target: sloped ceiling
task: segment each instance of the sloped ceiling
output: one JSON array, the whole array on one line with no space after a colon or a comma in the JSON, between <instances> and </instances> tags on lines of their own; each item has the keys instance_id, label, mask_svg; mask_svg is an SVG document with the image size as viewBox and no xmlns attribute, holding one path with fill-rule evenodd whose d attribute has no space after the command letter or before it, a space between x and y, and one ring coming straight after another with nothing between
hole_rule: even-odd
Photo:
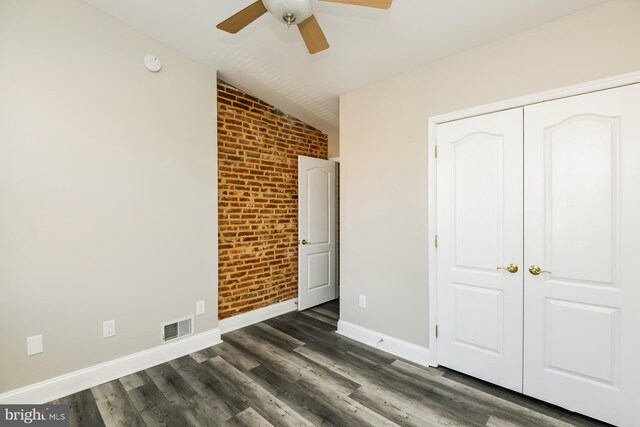
<instances>
[{"instance_id":1,"label":"sloped ceiling","mask_svg":"<svg viewBox=\"0 0 640 427\"><path fill-rule=\"evenodd\" d=\"M339 95L346 93L380 80L437 60L444 57L509 35L597 4L599 0L396 0L389 11L325 2L319 2L316 15L331 45L330 49L315 55L308 54L296 27L289 29L268 13L234 36L216 29L215 25L254 1L252 0L84 0L154 39L160 40L195 59L216 68L225 80L326 132L334 132L339 125Z\"/></svg>"}]
</instances>

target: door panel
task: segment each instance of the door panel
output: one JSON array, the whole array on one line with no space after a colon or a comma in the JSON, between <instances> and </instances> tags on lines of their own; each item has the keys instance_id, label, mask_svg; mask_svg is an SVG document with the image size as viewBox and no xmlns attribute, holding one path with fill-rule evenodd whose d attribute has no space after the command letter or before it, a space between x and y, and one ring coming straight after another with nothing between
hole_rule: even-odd
<instances>
[{"instance_id":1,"label":"door panel","mask_svg":"<svg viewBox=\"0 0 640 427\"><path fill-rule=\"evenodd\" d=\"M503 353L502 348L503 326L503 291L454 283L454 318L452 334L453 342L456 344L499 355ZM496 314L491 316L477 316L477 312ZM474 310L468 310L471 306Z\"/></svg>"},{"instance_id":2,"label":"door panel","mask_svg":"<svg viewBox=\"0 0 640 427\"><path fill-rule=\"evenodd\" d=\"M504 174L502 165L503 151L503 135L483 133L473 133L451 143L452 156L453 200L452 198L453 218L452 230L454 245L454 267L460 269L484 270L494 274L502 256L502 198ZM478 197L482 196L482 203L478 204ZM479 246L484 249L479 251Z\"/></svg>"},{"instance_id":3,"label":"door panel","mask_svg":"<svg viewBox=\"0 0 640 427\"><path fill-rule=\"evenodd\" d=\"M323 252L319 253L311 254L307 256L308 285L307 290L315 290L322 287L331 286L330 273L331 271L330 252Z\"/></svg>"},{"instance_id":4,"label":"door panel","mask_svg":"<svg viewBox=\"0 0 640 427\"><path fill-rule=\"evenodd\" d=\"M548 328L545 332L545 360L544 365L548 370L552 370L559 374L571 376L580 379L597 381L614 386L618 386L619 362L619 334L618 309L587 304L577 303L547 298L545 310L545 324ZM573 331L586 330L589 334L567 333L568 326ZM576 354L581 355L589 355L589 357L575 357Z\"/></svg>"},{"instance_id":5,"label":"door panel","mask_svg":"<svg viewBox=\"0 0 640 427\"><path fill-rule=\"evenodd\" d=\"M332 206L330 202L329 194L331 189L332 176L329 170L319 167L314 167L307 170L307 190L306 195L308 202L308 217L307 232L308 240L318 244L327 244L331 240L329 234L332 229L330 222L331 216L329 211Z\"/></svg>"},{"instance_id":6,"label":"door panel","mask_svg":"<svg viewBox=\"0 0 640 427\"><path fill-rule=\"evenodd\" d=\"M336 298L335 259L336 261L335 224L335 162L326 160L299 156L298 162L299 226L298 233L299 237L298 298L298 309L303 310L318 305Z\"/></svg>"},{"instance_id":7,"label":"door panel","mask_svg":"<svg viewBox=\"0 0 640 427\"><path fill-rule=\"evenodd\" d=\"M640 354L636 330L640 322L640 275L636 272L640 258L640 166L640 87L636 85L525 107L525 266L537 265L551 273L525 274L524 373L524 393L613 424L632 425L640 418L637 403L640 399L639 370L636 356Z\"/></svg>"},{"instance_id":8,"label":"door panel","mask_svg":"<svg viewBox=\"0 0 640 427\"><path fill-rule=\"evenodd\" d=\"M618 185L618 157L619 117L608 117L581 113L544 130L545 169L545 202L546 256L545 267L553 271L555 277L579 282L585 280L609 286L613 285L613 273L615 258L612 248L618 242L616 217L620 213L617 205ZM579 257L575 256L575 247L581 248Z\"/></svg>"},{"instance_id":9,"label":"door panel","mask_svg":"<svg viewBox=\"0 0 640 427\"><path fill-rule=\"evenodd\" d=\"M438 213L438 324L439 328L438 349L438 363L451 368L517 391L522 391L522 282L523 241L522 184L523 174L522 109L516 109L444 124L438 126ZM521 268L515 273L497 269L513 263Z\"/></svg>"}]
</instances>

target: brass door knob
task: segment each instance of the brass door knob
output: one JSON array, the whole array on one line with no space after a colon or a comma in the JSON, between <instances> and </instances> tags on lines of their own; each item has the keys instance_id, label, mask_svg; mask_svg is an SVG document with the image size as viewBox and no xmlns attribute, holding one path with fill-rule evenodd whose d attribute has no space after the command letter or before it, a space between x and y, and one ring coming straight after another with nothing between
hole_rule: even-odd
<instances>
[{"instance_id":1,"label":"brass door knob","mask_svg":"<svg viewBox=\"0 0 640 427\"><path fill-rule=\"evenodd\" d=\"M307 245L310 243L306 240L304 239L299 242L303 245Z\"/></svg>"},{"instance_id":2,"label":"brass door knob","mask_svg":"<svg viewBox=\"0 0 640 427\"><path fill-rule=\"evenodd\" d=\"M510 273L517 273L519 268L518 267L516 264L509 264L505 267L497 267L497 269L502 269L506 270Z\"/></svg>"},{"instance_id":3,"label":"brass door knob","mask_svg":"<svg viewBox=\"0 0 640 427\"><path fill-rule=\"evenodd\" d=\"M531 265L529 269L529 271L531 274L536 276L541 274L542 273L551 273L552 272L543 270L542 269L540 266L536 265Z\"/></svg>"}]
</instances>

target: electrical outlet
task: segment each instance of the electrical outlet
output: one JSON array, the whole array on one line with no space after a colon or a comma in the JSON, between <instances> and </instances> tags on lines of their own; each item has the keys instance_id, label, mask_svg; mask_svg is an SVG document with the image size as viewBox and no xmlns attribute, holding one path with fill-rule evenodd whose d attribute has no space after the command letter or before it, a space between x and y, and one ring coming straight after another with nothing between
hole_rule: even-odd
<instances>
[{"instance_id":1,"label":"electrical outlet","mask_svg":"<svg viewBox=\"0 0 640 427\"><path fill-rule=\"evenodd\" d=\"M205 301L203 300L196 302L196 315L201 315L205 313Z\"/></svg>"},{"instance_id":2,"label":"electrical outlet","mask_svg":"<svg viewBox=\"0 0 640 427\"><path fill-rule=\"evenodd\" d=\"M107 321L103 322L103 338L106 338L111 337L116 335L116 325L115 320L109 320L111 321Z\"/></svg>"},{"instance_id":3,"label":"electrical outlet","mask_svg":"<svg viewBox=\"0 0 640 427\"><path fill-rule=\"evenodd\" d=\"M28 337L27 340L27 355L29 356L41 353L43 352L43 338L41 334L36 336Z\"/></svg>"},{"instance_id":4,"label":"electrical outlet","mask_svg":"<svg viewBox=\"0 0 640 427\"><path fill-rule=\"evenodd\" d=\"M366 308L367 303L366 300L366 296L362 295L360 295L359 298L359 307L362 308Z\"/></svg>"}]
</instances>

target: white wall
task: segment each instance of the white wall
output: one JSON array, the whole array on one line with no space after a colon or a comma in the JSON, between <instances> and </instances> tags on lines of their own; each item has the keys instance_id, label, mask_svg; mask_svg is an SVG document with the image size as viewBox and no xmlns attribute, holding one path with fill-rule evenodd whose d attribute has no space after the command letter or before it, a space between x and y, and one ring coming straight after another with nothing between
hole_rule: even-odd
<instances>
[{"instance_id":1,"label":"white wall","mask_svg":"<svg viewBox=\"0 0 640 427\"><path fill-rule=\"evenodd\" d=\"M0 0L0 234L0 392L160 345L160 323L194 313L196 300L206 299L207 314L196 318L196 333L217 327L216 98L216 72L144 36L79 0ZM44 334L44 353L27 358L25 337ZM149 52L158 55L165 65L161 72L153 75L143 67L142 57ZM102 339L102 321L117 320L117 337Z\"/></svg>"},{"instance_id":2,"label":"white wall","mask_svg":"<svg viewBox=\"0 0 640 427\"><path fill-rule=\"evenodd\" d=\"M341 97L341 319L423 346L428 346L428 252L427 223L427 119L435 115L624 73L640 70L640 1L611 1L553 22L445 59L441 61L378 83ZM368 309L357 308L359 294L367 295Z\"/></svg>"}]
</instances>

